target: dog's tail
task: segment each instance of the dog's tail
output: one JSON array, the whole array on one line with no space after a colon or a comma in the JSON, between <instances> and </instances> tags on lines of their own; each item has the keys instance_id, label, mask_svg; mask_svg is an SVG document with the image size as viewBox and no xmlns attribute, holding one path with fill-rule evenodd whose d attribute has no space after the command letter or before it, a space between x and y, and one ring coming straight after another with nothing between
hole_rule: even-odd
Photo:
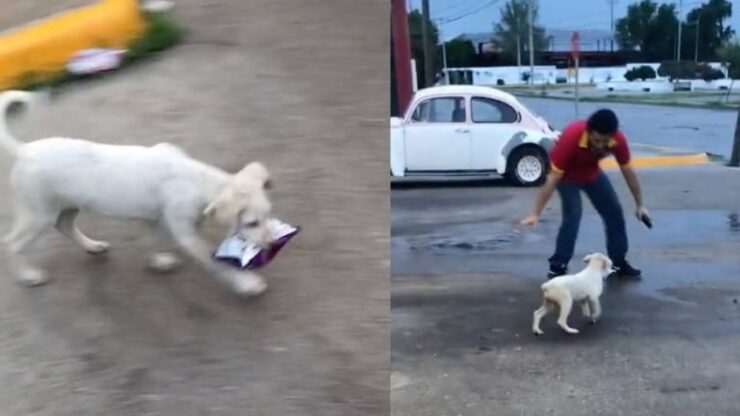
<instances>
[{"instance_id":1,"label":"dog's tail","mask_svg":"<svg viewBox=\"0 0 740 416\"><path fill-rule=\"evenodd\" d=\"M26 106L30 106L34 98L34 94L26 91L11 90L0 94L0 145L15 158L22 143L15 138L7 129L7 115L9 107L15 103L20 103Z\"/></svg>"}]
</instances>

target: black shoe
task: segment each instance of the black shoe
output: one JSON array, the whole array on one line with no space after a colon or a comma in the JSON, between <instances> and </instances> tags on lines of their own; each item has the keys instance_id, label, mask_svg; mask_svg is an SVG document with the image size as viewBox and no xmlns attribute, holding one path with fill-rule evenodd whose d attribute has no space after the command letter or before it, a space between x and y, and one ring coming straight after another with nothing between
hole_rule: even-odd
<instances>
[{"instance_id":1,"label":"black shoe","mask_svg":"<svg viewBox=\"0 0 740 416\"><path fill-rule=\"evenodd\" d=\"M553 278L567 274L567 266L565 265L555 264L551 264L550 267L547 277L548 280Z\"/></svg>"},{"instance_id":2,"label":"black shoe","mask_svg":"<svg viewBox=\"0 0 740 416\"><path fill-rule=\"evenodd\" d=\"M617 277L632 279L639 279L642 273L641 270L637 269L633 267L626 261L621 264L614 266L614 275Z\"/></svg>"}]
</instances>

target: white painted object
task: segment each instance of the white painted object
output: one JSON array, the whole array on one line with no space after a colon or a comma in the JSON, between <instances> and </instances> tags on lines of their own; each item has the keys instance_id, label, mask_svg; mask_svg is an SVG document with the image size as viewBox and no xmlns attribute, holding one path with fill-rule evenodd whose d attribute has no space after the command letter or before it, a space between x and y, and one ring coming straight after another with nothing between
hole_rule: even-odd
<instances>
[{"instance_id":1,"label":"white painted object","mask_svg":"<svg viewBox=\"0 0 740 416\"><path fill-rule=\"evenodd\" d=\"M615 81L599 83L596 84L596 88L599 90L626 91L635 92L658 93L665 93L673 91L673 84L666 80L655 80L653 81Z\"/></svg>"},{"instance_id":2,"label":"white painted object","mask_svg":"<svg viewBox=\"0 0 740 416\"><path fill-rule=\"evenodd\" d=\"M550 127L548 123L525 106L513 95L492 87L463 85L451 85L421 89L414 95L406 113L400 118L390 118L390 147L391 175L397 177L426 175L439 176L497 176L507 172L507 164L517 159L523 166L516 165L517 172L535 172L531 159L518 158L516 150L523 146L531 150L537 148L541 150L542 163L546 163L547 147L555 143L559 134ZM463 103L464 114L453 111L452 100ZM541 172L546 171L546 166L540 166ZM521 179L530 180L529 174ZM455 113L461 118L455 119Z\"/></svg>"},{"instance_id":3,"label":"white painted object","mask_svg":"<svg viewBox=\"0 0 740 416\"><path fill-rule=\"evenodd\" d=\"M141 5L141 9L148 12L157 13L161 13L170 11L174 6L174 1L164 0L149 0L147 1L143 1Z\"/></svg>"},{"instance_id":4,"label":"white painted object","mask_svg":"<svg viewBox=\"0 0 740 416\"><path fill-rule=\"evenodd\" d=\"M123 56L127 52L124 50L109 49L99 48L93 48L80 51L73 56L67 64L67 71L73 74L80 75L93 74L118 68L121 65Z\"/></svg>"}]
</instances>

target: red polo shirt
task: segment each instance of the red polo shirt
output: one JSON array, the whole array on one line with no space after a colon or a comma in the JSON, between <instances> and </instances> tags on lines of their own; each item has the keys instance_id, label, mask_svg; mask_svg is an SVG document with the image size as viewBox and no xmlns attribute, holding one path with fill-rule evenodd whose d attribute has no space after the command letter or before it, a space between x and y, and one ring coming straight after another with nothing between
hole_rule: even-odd
<instances>
[{"instance_id":1,"label":"red polo shirt","mask_svg":"<svg viewBox=\"0 0 740 416\"><path fill-rule=\"evenodd\" d=\"M600 172L599 161L612 154L620 166L628 165L630 161L630 153L626 138L619 130L609 143L605 153L596 152L592 150L588 138L586 121L577 121L567 126L563 131L558 141L550 153L551 168L555 171L563 173L563 181L571 183L584 184L595 182Z\"/></svg>"}]
</instances>

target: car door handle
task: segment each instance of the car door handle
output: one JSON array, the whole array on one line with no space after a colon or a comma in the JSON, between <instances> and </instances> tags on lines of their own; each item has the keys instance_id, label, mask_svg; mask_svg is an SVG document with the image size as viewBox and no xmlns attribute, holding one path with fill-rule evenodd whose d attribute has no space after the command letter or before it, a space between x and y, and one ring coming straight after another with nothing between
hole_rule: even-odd
<instances>
[{"instance_id":1,"label":"car door handle","mask_svg":"<svg viewBox=\"0 0 740 416\"><path fill-rule=\"evenodd\" d=\"M461 128L463 127L455 129L456 134L457 133L468 133L469 131L469 129L467 128Z\"/></svg>"}]
</instances>

